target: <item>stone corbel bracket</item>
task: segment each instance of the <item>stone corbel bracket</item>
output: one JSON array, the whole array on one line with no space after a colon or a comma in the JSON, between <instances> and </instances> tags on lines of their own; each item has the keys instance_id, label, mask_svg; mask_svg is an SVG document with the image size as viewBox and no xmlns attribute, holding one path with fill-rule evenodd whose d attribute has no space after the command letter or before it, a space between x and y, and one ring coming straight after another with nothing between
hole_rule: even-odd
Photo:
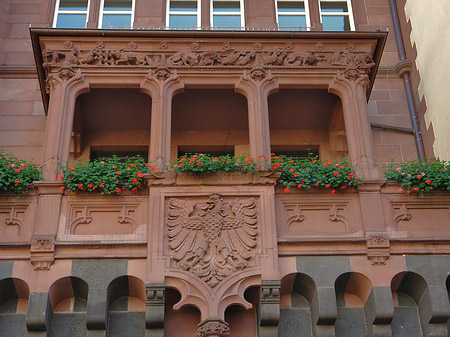
<instances>
[{"instance_id":1,"label":"stone corbel bracket","mask_svg":"<svg viewBox=\"0 0 450 337\"><path fill-rule=\"evenodd\" d=\"M35 270L49 270L51 266L55 260L54 251L55 253L55 238L48 236L36 236L32 238L30 253L30 261L33 265Z\"/></svg>"},{"instance_id":2,"label":"stone corbel bracket","mask_svg":"<svg viewBox=\"0 0 450 337\"><path fill-rule=\"evenodd\" d=\"M367 233L367 239L366 243L367 253L367 257L373 265L382 265L386 264L386 260L390 258L390 242L386 233Z\"/></svg>"}]
</instances>

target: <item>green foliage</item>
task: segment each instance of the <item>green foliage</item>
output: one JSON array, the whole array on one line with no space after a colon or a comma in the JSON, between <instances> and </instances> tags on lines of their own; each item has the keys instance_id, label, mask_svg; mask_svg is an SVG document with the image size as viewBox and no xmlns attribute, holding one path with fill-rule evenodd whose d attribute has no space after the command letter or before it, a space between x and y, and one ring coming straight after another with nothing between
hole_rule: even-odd
<instances>
[{"instance_id":1,"label":"green foliage","mask_svg":"<svg viewBox=\"0 0 450 337\"><path fill-rule=\"evenodd\" d=\"M388 165L384 175L386 179L398 182L402 187L398 190L402 193L403 189L406 193L415 192L420 196L423 196L423 192L436 189L445 190L450 190L450 163L434 159L424 161L418 160L399 163L392 163Z\"/></svg>"},{"instance_id":2,"label":"green foliage","mask_svg":"<svg viewBox=\"0 0 450 337\"><path fill-rule=\"evenodd\" d=\"M31 162L19 158L11 154L6 153L0 149L0 190L11 191L18 194L22 194L27 192L30 184L34 181L41 180L42 172L39 167L39 166Z\"/></svg>"},{"instance_id":3,"label":"green foliage","mask_svg":"<svg viewBox=\"0 0 450 337\"><path fill-rule=\"evenodd\" d=\"M231 171L252 172L270 170L281 173L280 183L286 186L285 192L289 194L289 188L293 186L303 189L309 189L312 187L322 187L330 190L333 195L337 189L343 190L350 186L355 186L362 183L360 178L356 176L354 170L345 159L339 162L335 161L322 161L315 158L299 159L294 159L284 156L278 156L253 158L245 155L237 157L223 156L215 157L205 154L193 154L180 157L173 165L174 169L178 172L188 172L201 175L208 172L225 171ZM269 166L269 159L273 163Z\"/></svg>"},{"instance_id":4,"label":"green foliage","mask_svg":"<svg viewBox=\"0 0 450 337\"><path fill-rule=\"evenodd\" d=\"M134 192L140 190L144 187L143 174L156 169L145 163L144 158L136 157L127 158L125 162L121 161L115 157L101 161L96 160L92 161L86 161L80 160L74 165L67 165L57 178L66 184L66 188L71 191L85 191L90 192L95 191L99 191L103 194L109 194L120 195L125 188Z\"/></svg>"},{"instance_id":5,"label":"green foliage","mask_svg":"<svg viewBox=\"0 0 450 337\"><path fill-rule=\"evenodd\" d=\"M334 194L338 190L343 190L349 187L362 184L360 177L356 176L355 172L346 159L339 161L330 161L332 160L323 161L316 158L294 159L283 156L272 156L272 161L271 170L282 173L280 183L286 186L285 192L289 194L289 188L293 186L302 189L308 190L312 187L322 187L330 190L330 194Z\"/></svg>"},{"instance_id":6,"label":"green foliage","mask_svg":"<svg viewBox=\"0 0 450 337\"><path fill-rule=\"evenodd\" d=\"M207 154L203 154L192 154L179 157L173 166L176 172L184 172L195 173L199 175L206 173L222 171L230 172L234 172L238 171L243 172L254 172L263 170L264 164L259 157L258 161L256 161L251 157L244 155L238 157L224 156L213 157Z\"/></svg>"}]
</instances>

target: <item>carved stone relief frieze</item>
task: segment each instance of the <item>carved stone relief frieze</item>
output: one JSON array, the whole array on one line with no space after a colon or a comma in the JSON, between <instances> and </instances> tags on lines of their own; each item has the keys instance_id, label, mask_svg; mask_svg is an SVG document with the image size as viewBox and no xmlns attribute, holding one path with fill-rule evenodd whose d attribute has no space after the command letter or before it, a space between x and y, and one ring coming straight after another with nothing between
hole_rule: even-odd
<instances>
[{"instance_id":1,"label":"carved stone relief frieze","mask_svg":"<svg viewBox=\"0 0 450 337\"><path fill-rule=\"evenodd\" d=\"M161 41L158 47L159 51L154 49L150 51L138 50L136 42L132 42L120 49L107 48L102 44L90 49L73 46L69 49L65 44L61 50L44 49L42 53L43 57L43 65L45 69L66 63L75 66L131 66L160 67L164 66L175 67L251 67L259 66L270 67L342 67L346 68L353 67L366 72L375 65L370 52L353 49L335 50L326 50L323 43L319 43L311 50L295 50L291 42L280 44L280 48L265 49L263 44L259 42L254 43L250 49L239 49L233 46L228 42L224 42L222 49L212 49L205 43L201 45L197 41L192 42L188 49L169 50L169 43Z\"/></svg>"},{"instance_id":2,"label":"carved stone relief frieze","mask_svg":"<svg viewBox=\"0 0 450 337\"><path fill-rule=\"evenodd\" d=\"M230 330L229 325L225 322L221 320L208 320L203 322L199 325L199 326L197 330L197 337L229 337L230 335Z\"/></svg>"},{"instance_id":3,"label":"carved stone relief frieze","mask_svg":"<svg viewBox=\"0 0 450 337\"><path fill-rule=\"evenodd\" d=\"M197 202L173 198L169 200L168 205L167 232L169 240L170 254L175 267L186 271L198 277L211 287L215 287L228 276L250 266L256 252L258 229L257 207L254 199L236 199L230 202L225 202L220 194L211 194L205 202Z\"/></svg>"}]
</instances>

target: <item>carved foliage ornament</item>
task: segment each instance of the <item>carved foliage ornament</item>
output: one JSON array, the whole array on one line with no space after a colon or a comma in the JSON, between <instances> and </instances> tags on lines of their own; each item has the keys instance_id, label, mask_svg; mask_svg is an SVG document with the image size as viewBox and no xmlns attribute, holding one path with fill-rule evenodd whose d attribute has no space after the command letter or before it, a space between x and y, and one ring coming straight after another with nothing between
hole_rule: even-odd
<instances>
[{"instance_id":1,"label":"carved foliage ornament","mask_svg":"<svg viewBox=\"0 0 450 337\"><path fill-rule=\"evenodd\" d=\"M43 65L46 69L66 63L79 66L99 65L104 66L116 66L120 65L129 66L161 67L165 66L174 67L210 67L214 66L227 67L252 67L256 66L273 67L354 67L358 69L365 70L372 68L375 64L370 53L356 50L345 50L325 51L322 46L316 46L316 50L310 51L292 51L292 44L288 44L274 50L263 51L262 45L255 44L253 50L242 50L234 49L225 42L223 50L199 50L200 46L198 42L192 42L190 50L166 51L168 44L162 41L159 46L163 51L138 51L133 43L129 44L127 48L117 49L107 49L98 46L92 49L81 50L76 47L63 50L43 50Z\"/></svg>"},{"instance_id":2,"label":"carved foliage ornament","mask_svg":"<svg viewBox=\"0 0 450 337\"><path fill-rule=\"evenodd\" d=\"M219 194L211 194L205 203L196 203L188 200L170 199L168 206L168 218L167 222L169 241L169 246L172 250L172 258L178 267L195 275L212 287L217 285L228 276L237 271L244 269L249 265L249 261L254 257L258 233L256 204L254 199L237 199L227 204Z\"/></svg>"},{"instance_id":3,"label":"carved foliage ornament","mask_svg":"<svg viewBox=\"0 0 450 337\"><path fill-rule=\"evenodd\" d=\"M197 337L229 337L230 335L230 329L227 323L221 320L210 320L200 324L200 325L197 330Z\"/></svg>"}]
</instances>

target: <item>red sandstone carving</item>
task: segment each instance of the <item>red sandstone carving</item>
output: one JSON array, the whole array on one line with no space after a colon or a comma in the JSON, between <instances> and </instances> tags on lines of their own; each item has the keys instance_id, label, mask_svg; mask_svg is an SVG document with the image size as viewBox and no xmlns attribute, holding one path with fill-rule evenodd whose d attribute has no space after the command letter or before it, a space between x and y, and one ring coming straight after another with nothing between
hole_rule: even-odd
<instances>
[{"instance_id":1,"label":"red sandstone carving","mask_svg":"<svg viewBox=\"0 0 450 337\"><path fill-rule=\"evenodd\" d=\"M34 270L49 270L55 259L54 258L55 242L54 237L34 237L32 239L30 253L30 261L34 266Z\"/></svg>"},{"instance_id":2,"label":"red sandstone carving","mask_svg":"<svg viewBox=\"0 0 450 337\"><path fill-rule=\"evenodd\" d=\"M264 51L261 44L256 44L253 50L243 50L233 49L228 45L222 50L200 50L199 42L193 42L190 46L190 50L181 50L174 52L149 52L137 50L137 45L133 44L127 46L129 50L125 49L107 49L98 46L92 49L81 50L76 47L66 50L55 50L43 49L44 69L66 63L73 65L110 65L122 65L131 66L135 65L155 67L164 66L164 60L167 60L167 65L171 67L221 66L234 67L252 67L259 64L271 67L309 67L313 66L320 67L333 67L337 66L354 67L358 69L365 70L372 68L375 64L370 54L366 52L354 51L342 51L338 50L330 51L324 51L322 46L317 46L315 51L304 50L300 51L293 51L293 46L288 44L274 50ZM168 44L163 41L158 45L161 50L167 50Z\"/></svg>"},{"instance_id":3,"label":"red sandstone carving","mask_svg":"<svg viewBox=\"0 0 450 337\"><path fill-rule=\"evenodd\" d=\"M169 202L168 219L167 223L168 227L169 245L174 252L173 258L179 268L190 272L200 278L212 287L217 286L222 280L236 271L246 268L255 254L256 238L258 233L256 204L254 199L241 200L237 199L229 203L225 203L220 195L212 194L206 202L202 204L172 198Z\"/></svg>"},{"instance_id":4,"label":"red sandstone carving","mask_svg":"<svg viewBox=\"0 0 450 337\"><path fill-rule=\"evenodd\" d=\"M9 216L5 218L5 224L8 226L17 226L17 236L21 235L23 228L24 224L22 219L20 218L20 214L24 214L26 210L26 206L12 206L10 210L8 211L9 215ZM1 207L0 209L0 213L3 213L3 209Z\"/></svg>"},{"instance_id":5,"label":"red sandstone carving","mask_svg":"<svg viewBox=\"0 0 450 337\"><path fill-rule=\"evenodd\" d=\"M370 261L374 264L385 264L386 260L390 258L390 242L386 235L381 233L375 234L369 234L366 246L367 246L367 256Z\"/></svg>"},{"instance_id":6,"label":"red sandstone carving","mask_svg":"<svg viewBox=\"0 0 450 337\"><path fill-rule=\"evenodd\" d=\"M199 326L197 330L197 337L226 337L230 336L230 329L227 323L221 320L209 320L202 322Z\"/></svg>"}]
</instances>

